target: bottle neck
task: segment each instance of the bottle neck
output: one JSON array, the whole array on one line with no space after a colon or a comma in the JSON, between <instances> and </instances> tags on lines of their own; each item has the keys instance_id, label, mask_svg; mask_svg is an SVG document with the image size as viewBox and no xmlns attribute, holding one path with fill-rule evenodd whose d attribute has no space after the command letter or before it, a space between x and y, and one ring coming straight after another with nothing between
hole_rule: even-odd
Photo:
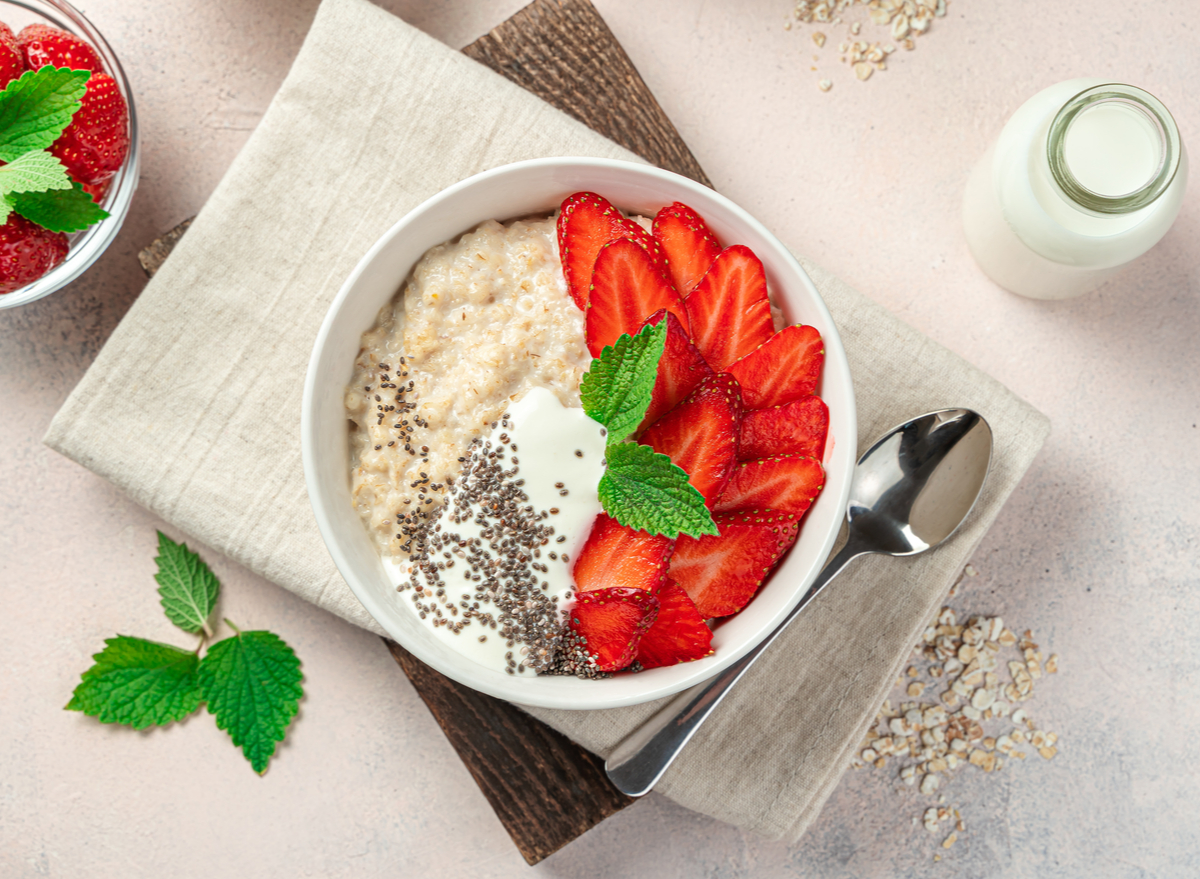
<instances>
[{"instance_id":1,"label":"bottle neck","mask_svg":"<svg viewBox=\"0 0 1200 879\"><path fill-rule=\"evenodd\" d=\"M1178 170L1180 159L1180 139L1173 117L1162 103L1143 89L1116 83L1105 83L1078 92L1062 106L1048 128L1044 150L1051 178L1065 200L1089 215L1112 217L1131 214L1153 204L1170 186Z\"/></svg>"}]
</instances>

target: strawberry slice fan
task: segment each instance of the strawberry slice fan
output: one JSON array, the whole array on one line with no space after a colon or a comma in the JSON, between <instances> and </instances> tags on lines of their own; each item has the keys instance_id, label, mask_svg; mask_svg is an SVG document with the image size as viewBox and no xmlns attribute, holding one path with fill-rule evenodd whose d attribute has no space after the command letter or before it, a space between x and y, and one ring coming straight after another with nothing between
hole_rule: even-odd
<instances>
[{"instance_id":1,"label":"strawberry slice fan","mask_svg":"<svg viewBox=\"0 0 1200 879\"><path fill-rule=\"evenodd\" d=\"M557 223L560 254L570 294L584 314L587 346L594 357L624 334L636 335L644 326L666 323L665 341L649 406L635 440L666 455L686 472L713 515L718 534L671 539L626 527L604 513L598 517L573 568L578 590L570 627L584 639L602 671L662 667L712 654L712 622L742 611L797 539L803 517L824 486L823 457L829 422L829 410L817 394L824 357L823 340L814 328L798 324L776 330L763 264L749 248L736 244L723 248L700 215L681 202L662 207L649 226L625 216L599 194L581 191L563 201Z\"/></svg>"}]
</instances>

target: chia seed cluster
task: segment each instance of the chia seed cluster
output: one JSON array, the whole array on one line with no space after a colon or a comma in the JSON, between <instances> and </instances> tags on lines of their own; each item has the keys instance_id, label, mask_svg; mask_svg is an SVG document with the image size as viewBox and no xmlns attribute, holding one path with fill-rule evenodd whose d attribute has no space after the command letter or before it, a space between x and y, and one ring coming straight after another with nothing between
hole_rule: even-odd
<instances>
[{"instance_id":1,"label":"chia seed cluster","mask_svg":"<svg viewBox=\"0 0 1200 879\"><path fill-rule=\"evenodd\" d=\"M408 374L406 357L399 357L399 367L392 376L392 367L387 363L378 363L379 377L376 386L367 385L362 388L368 395L374 390L376 426L382 426L385 420L391 420L395 438L387 442L387 447L401 446L411 457L421 456L422 462L428 464L428 446L417 447L412 440L416 428L427 429L429 423L413 412L419 404L405 399L407 394L413 391L415 384L413 380L403 383ZM439 509L440 495L447 484L432 482L427 472L419 471L419 478L409 484L416 492L416 497L403 499L404 508L395 512L396 538L404 552L411 553L414 545L414 537L425 523L436 516ZM382 450L382 444L375 444L374 450Z\"/></svg>"},{"instance_id":2,"label":"chia seed cluster","mask_svg":"<svg viewBox=\"0 0 1200 879\"><path fill-rule=\"evenodd\" d=\"M519 469L518 447L507 432L500 432L497 443L477 437L460 460L464 472L456 482L426 485L426 476L412 487L421 489L416 510L396 516L411 563L410 577L396 587L398 592L409 592L420 617L457 635L475 635L481 643L492 637L506 641L505 667L509 674L524 673L527 668L539 673L601 677L584 639L564 626L557 595L548 595L549 583L540 576L550 572L549 564L570 564L570 555L553 548L568 538L556 534L551 519L559 509L537 510L529 501ZM427 511L432 492L445 490L446 506ZM479 536L465 535L455 527L468 522L479 527ZM457 566L467 582L446 583ZM508 413L490 427L510 429ZM562 483L555 484L562 496L569 492Z\"/></svg>"}]
</instances>

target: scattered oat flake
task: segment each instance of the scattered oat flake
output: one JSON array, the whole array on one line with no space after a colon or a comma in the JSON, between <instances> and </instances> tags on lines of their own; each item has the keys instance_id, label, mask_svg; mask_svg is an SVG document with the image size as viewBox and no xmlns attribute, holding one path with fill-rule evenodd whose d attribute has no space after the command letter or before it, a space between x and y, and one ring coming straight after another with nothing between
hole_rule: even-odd
<instances>
[{"instance_id":1,"label":"scattered oat flake","mask_svg":"<svg viewBox=\"0 0 1200 879\"><path fill-rule=\"evenodd\" d=\"M958 836L957 832L952 832L942 843L942 848L949 849L957 842Z\"/></svg>"},{"instance_id":2,"label":"scattered oat flake","mask_svg":"<svg viewBox=\"0 0 1200 879\"><path fill-rule=\"evenodd\" d=\"M1057 735L1039 729L1026 708L1016 704L1031 699L1038 676L1031 671L1034 664L1047 673L1057 668L1057 653L1044 658L1029 629L1019 639L1000 616L963 613L945 605L925 629L895 686L902 695L885 700L866 738L851 764L885 766L885 757L897 761L897 775L904 786L916 786L922 794L946 802L941 791L959 771L999 772L1012 759L1023 761L1034 752L1049 761L1057 755ZM965 832L965 822L957 809L926 809L921 823L932 833L942 820L954 819L954 838ZM933 682L944 677L950 688L943 690Z\"/></svg>"},{"instance_id":3,"label":"scattered oat flake","mask_svg":"<svg viewBox=\"0 0 1200 879\"><path fill-rule=\"evenodd\" d=\"M946 15L947 0L793 0L792 17L784 22L784 30L792 30L793 20L805 24L820 24L841 25L847 18L854 17L855 7L866 6L866 21L860 19L847 22L851 37L858 37L866 24L886 29L893 39L900 40L906 49L915 49L914 38L930 31L933 18ZM883 71L888 68L882 57L896 50L890 42L885 48L877 42L856 41L852 44L843 41L839 48L843 62L849 62L859 80L866 81L875 70ZM819 48L824 47L827 37L824 31L813 31L809 36ZM857 65L865 61L872 65L864 69ZM973 577L976 573L972 567L966 574ZM956 583L949 594L954 595L957 587Z\"/></svg>"}]
</instances>

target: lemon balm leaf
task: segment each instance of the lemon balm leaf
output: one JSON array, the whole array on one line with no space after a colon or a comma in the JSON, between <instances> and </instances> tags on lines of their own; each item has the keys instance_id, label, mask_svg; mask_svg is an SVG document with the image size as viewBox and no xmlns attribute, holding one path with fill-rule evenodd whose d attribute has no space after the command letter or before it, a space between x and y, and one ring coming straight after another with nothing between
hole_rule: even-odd
<instances>
[{"instance_id":1,"label":"lemon balm leaf","mask_svg":"<svg viewBox=\"0 0 1200 879\"><path fill-rule=\"evenodd\" d=\"M599 499L606 512L622 525L653 534L661 534L673 539L682 533L694 537L719 533L701 493L689 483L687 473L669 458L647 446L633 443L610 445L606 451L606 470L598 486Z\"/></svg>"},{"instance_id":2,"label":"lemon balm leaf","mask_svg":"<svg viewBox=\"0 0 1200 879\"><path fill-rule=\"evenodd\" d=\"M197 673L199 661L195 653L152 641L119 635L106 641L106 648L94 656L95 664L84 673L65 709L83 712L105 723L117 723L140 729L153 725L164 725L179 720L195 711L200 705L201 695Z\"/></svg>"},{"instance_id":3,"label":"lemon balm leaf","mask_svg":"<svg viewBox=\"0 0 1200 879\"><path fill-rule=\"evenodd\" d=\"M205 562L184 544L176 543L159 531L159 553L155 560L159 568L154 578L158 583L163 610L172 623L187 632L196 633L202 630L211 635L207 622L216 604L220 588L219 582Z\"/></svg>"},{"instance_id":4,"label":"lemon balm leaf","mask_svg":"<svg viewBox=\"0 0 1200 879\"><path fill-rule=\"evenodd\" d=\"M13 208L23 217L52 232L72 233L83 230L109 216L108 212L99 207L77 181L73 183L71 189L59 189L41 192L31 192L10 196Z\"/></svg>"},{"instance_id":5,"label":"lemon balm leaf","mask_svg":"<svg viewBox=\"0 0 1200 879\"><path fill-rule=\"evenodd\" d=\"M302 696L300 662L291 648L279 637L267 631L242 632L213 644L200 664L199 676L202 695L219 728L227 731L235 745L240 747L256 773L264 774L279 742L283 740Z\"/></svg>"},{"instance_id":6,"label":"lemon balm leaf","mask_svg":"<svg viewBox=\"0 0 1200 879\"><path fill-rule=\"evenodd\" d=\"M0 91L0 161L11 162L29 151L47 149L56 141L81 106L80 101L86 91L86 85L91 75L90 71L44 66L40 70L27 72Z\"/></svg>"},{"instance_id":7,"label":"lemon balm leaf","mask_svg":"<svg viewBox=\"0 0 1200 879\"><path fill-rule=\"evenodd\" d=\"M650 404L659 362L665 346L666 320L644 328L637 335L622 334L612 346L605 347L582 378L580 389L582 406L589 417L606 426L609 445L620 443L634 432L643 419Z\"/></svg>"},{"instance_id":8,"label":"lemon balm leaf","mask_svg":"<svg viewBox=\"0 0 1200 879\"><path fill-rule=\"evenodd\" d=\"M56 157L42 150L24 153L9 163L0 168L0 193L4 195L60 189L72 189L72 184L63 165Z\"/></svg>"}]
</instances>

